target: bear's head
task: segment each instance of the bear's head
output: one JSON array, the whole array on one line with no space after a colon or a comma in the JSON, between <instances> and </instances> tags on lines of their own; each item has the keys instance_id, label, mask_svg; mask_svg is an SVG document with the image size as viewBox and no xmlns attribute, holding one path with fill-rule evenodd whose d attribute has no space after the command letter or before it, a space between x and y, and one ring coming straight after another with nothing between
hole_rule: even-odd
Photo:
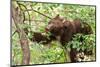
<instances>
[{"instance_id":1,"label":"bear's head","mask_svg":"<svg viewBox=\"0 0 100 67\"><path fill-rule=\"evenodd\" d=\"M46 28L46 31L51 33L52 35L57 36L61 35L63 32L63 22L62 24L63 20L62 17L61 19L59 15L57 15L57 16L50 20Z\"/></svg>"}]
</instances>

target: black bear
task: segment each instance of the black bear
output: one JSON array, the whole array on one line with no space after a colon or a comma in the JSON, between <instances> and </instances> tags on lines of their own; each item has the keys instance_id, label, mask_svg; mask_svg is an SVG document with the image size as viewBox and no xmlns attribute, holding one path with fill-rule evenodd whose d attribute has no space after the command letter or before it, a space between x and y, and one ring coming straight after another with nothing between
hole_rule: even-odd
<instances>
[{"instance_id":1,"label":"black bear","mask_svg":"<svg viewBox=\"0 0 100 67\"><path fill-rule=\"evenodd\" d=\"M86 23L82 23L80 19L76 19L72 21L66 20L62 18L58 15L56 17L50 20L46 28L46 31L50 32L52 34L50 35L54 37L61 42L63 46L66 42L69 42L72 38L73 35L78 33L87 34L92 34L93 32L91 27Z\"/></svg>"},{"instance_id":2,"label":"black bear","mask_svg":"<svg viewBox=\"0 0 100 67\"><path fill-rule=\"evenodd\" d=\"M63 18L61 18L58 14L57 16L50 20L46 28L46 32L47 31L51 33L50 37L52 37L59 41L60 41L63 46L66 44L64 43L67 43L72 39L73 35L77 34L78 33L87 34L85 35L90 34L94 33L93 32L91 26L88 26L90 25L86 23L81 21L80 19L76 19L72 21L66 20ZM77 53L76 49L75 49L71 47L70 56L71 62L77 62L77 60L75 58Z\"/></svg>"}]
</instances>

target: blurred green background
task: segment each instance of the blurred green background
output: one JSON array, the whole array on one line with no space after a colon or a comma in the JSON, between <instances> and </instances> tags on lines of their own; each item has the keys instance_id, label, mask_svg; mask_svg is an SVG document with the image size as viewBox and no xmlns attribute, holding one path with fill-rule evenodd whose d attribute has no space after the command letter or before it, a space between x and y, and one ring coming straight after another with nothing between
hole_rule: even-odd
<instances>
[{"instance_id":1,"label":"blurred green background","mask_svg":"<svg viewBox=\"0 0 100 67\"><path fill-rule=\"evenodd\" d=\"M95 42L96 34L96 24L95 13L96 9L95 6L86 6L71 4L63 4L57 3L59 4L53 3L46 3L30 2L20 2L19 0L19 3L24 5L28 8L26 9L31 9L31 6L34 10L38 10L37 11L42 13L52 18L56 16L58 14L63 17L69 20L72 20L76 18L79 18L86 22L91 26L93 30L93 34L89 35L85 35L79 34L75 35L75 36L71 42L67 43L66 47L70 50L70 44L72 44L74 49L75 47L78 50L82 49L83 50L88 49L93 51L93 55L91 55L89 59L83 61L91 61L95 60L95 56L96 40ZM55 63L61 63L66 62L65 56L62 48L59 45L61 44L57 41L51 41L53 42L49 44L50 46L51 47L47 46L49 45L45 46L40 43L33 42L29 41L29 46L31 54L31 57L30 64L38 64ZM23 12L24 10L25 16L25 21L26 25L22 25L25 27L29 27L29 30L31 27L31 31L36 32L42 32L40 33L44 32L44 30L50 19L49 19L46 17L38 13L31 10L30 10L27 12L25 7L21 6L20 6L22 10ZM18 34L16 32L12 37L12 64L15 65L20 65L22 60L22 52L19 40ZM12 33L16 30L15 26L12 20ZM83 43L80 43L80 37L81 35L84 39ZM33 36L30 34L32 33L28 34L28 38L29 37ZM18 5L17 3L13 2L11 3L15 3L13 4ZM28 24L29 22L30 19L31 25ZM29 20L29 16L30 14L30 18ZM29 11L29 15L28 13Z\"/></svg>"}]
</instances>

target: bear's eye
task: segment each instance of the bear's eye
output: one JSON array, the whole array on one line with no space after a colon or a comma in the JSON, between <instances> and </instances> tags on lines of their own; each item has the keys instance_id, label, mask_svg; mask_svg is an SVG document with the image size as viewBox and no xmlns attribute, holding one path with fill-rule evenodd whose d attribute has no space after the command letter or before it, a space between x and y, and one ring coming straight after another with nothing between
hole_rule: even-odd
<instances>
[{"instance_id":1,"label":"bear's eye","mask_svg":"<svg viewBox=\"0 0 100 67\"><path fill-rule=\"evenodd\" d=\"M64 26L64 29L67 29L67 26Z\"/></svg>"}]
</instances>

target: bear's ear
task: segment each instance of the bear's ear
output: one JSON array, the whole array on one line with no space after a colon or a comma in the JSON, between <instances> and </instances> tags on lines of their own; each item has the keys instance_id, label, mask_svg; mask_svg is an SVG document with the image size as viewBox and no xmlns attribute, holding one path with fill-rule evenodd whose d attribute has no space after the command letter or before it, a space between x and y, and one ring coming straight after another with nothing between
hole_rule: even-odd
<instances>
[{"instance_id":1,"label":"bear's ear","mask_svg":"<svg viewBox=\"0 0 100 67\"><path fill-rule=\"evenodd\" d=\"M60 18L61 21L65 21L65 19L64 18Z\"/></svg>"},{"instance_id":2,"label":"bear's ear","mask_svg":"<svg viewBox=\"0 0 100 67\"><path fill-rule=\"evenodd\" d=\"M58 15L54 18L57 19L59 18L59 14L56 14Z\"/></svg>"}]
</instances>

